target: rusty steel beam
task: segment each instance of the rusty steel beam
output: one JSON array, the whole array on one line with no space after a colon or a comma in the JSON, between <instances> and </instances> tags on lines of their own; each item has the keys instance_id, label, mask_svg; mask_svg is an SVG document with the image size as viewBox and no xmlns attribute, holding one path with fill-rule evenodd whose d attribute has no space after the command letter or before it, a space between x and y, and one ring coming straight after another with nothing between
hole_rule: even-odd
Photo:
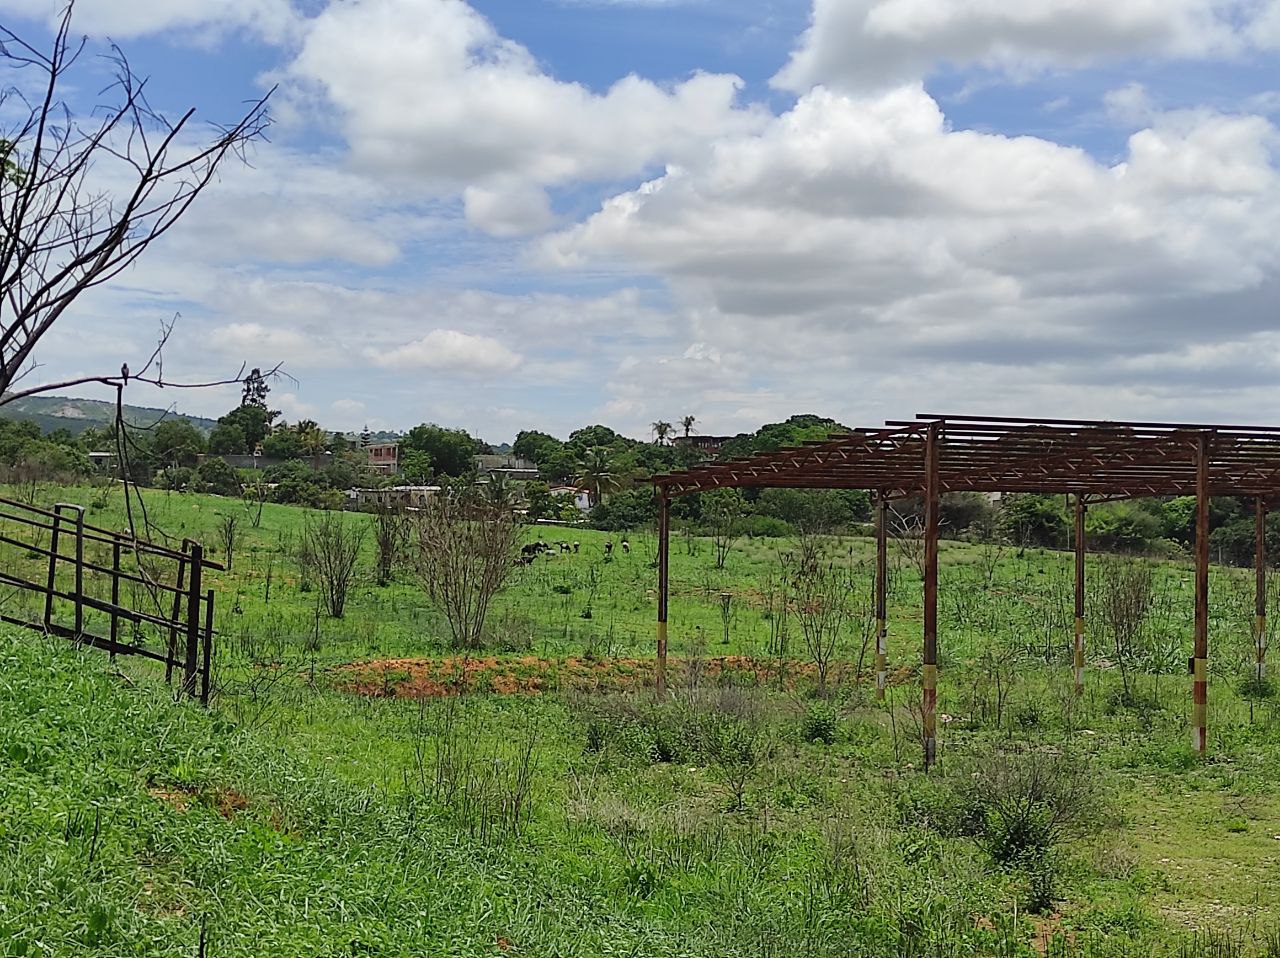
<instances>
[{"instance_id":1,"label":"rusty steel beam","mask_svg":"<svg viewBox=\"0 0 1280 958\"><path fill-rule=\"evenodd\" d=\"M1091 420L1083 419L1041 418L1025 418L1001 416L972 416L927 414L917 413L914 418L919 421L944 421L964 426L969 423L998 423L1032 425L1150 429L1196 431L1216 431L1280 433L1280 427L1248 425L1225 425L1194 423L1174 423L1150 421Z\"/></svg>"},{"instance_id":2,"label":"rusty steel beam","mask_svg":"<svg viewBox=\"0 0 1280 958\"><path fill-rule=\"evenodd\" d=\"M1075 497L1074 547L1075 569L1074 596L1074 621L1073 668L1075 689L1077 694L1082 694L1084 689L1085 661L1086 587L1085 565L1086 559L1086 533L1085 520L1087 508L1084 497L1078 493Z\"/></svg>"},{"instance_id":3,"label":"rusty steel beam","mask_svg":"<svg viewBox=\"0 0 1280 958\"><path fill-rule=\"evenodd\" d=\"M1255 520L1255 613L1254 628L1255 650L1255 678L1259 685L1264 681L1266 672L1265 663L1267 647L1266 542L1266 522L1268 511L1268 505L1265 499L1260 497L1256 499Z\"/></svg>"},{"instance_id":4,"label":"rusty steel beam","mask_svg":"<svg viewBox=\"0 0 1280 958\"><path fill-rule=\"evenodd\" d=\"M1211 451L1209 434L1200 435L1196 455L1197 480L1196 487L1195 586L1194 649L1192 663L1192 699L1192 745L1197 754L1204 755L1207 750L1208 619L1209 561L1209 525L1210 495L1208 477Z\"/></svg>"},{"instance_id":5,"label":"rusty steel beam","mask_svg":"<svg viewBox=\"0 0 1280 958\"><path fill-rule=\"evenodd\" d=\"M887 644L888 632L887 609L887 524L888 502L884 494L876 496L876 549L875 582L876 648L875 664L876 672L876 699L881 700L885 699L887 684Z\"/></svg>"},{"instance_id":6,"label":"rusty steel beam","mask_svg":"<svg viewBox=\"0 0 1280 958\"><path fill-rule=\"evenodd\" d=\"M929 425L925 449L925 493L923 590L924 594L923 625L922 702L922 728L924 763L926 771L935 763L937 756L937 613L939 510L939 484L938 477L942 426L938 423Z\"/></svg>"},{"instance_id":7,"label":"rusty steel beam","mask_svg":"<svg viewBox=\"0 0 1280 958\"><path fill-rule=\"evenodd\" d=\"M667 683L668 619L670 531L670 499L664 494L659 497L658 522L658 584L657 607L657 637L655 685L656 695L660 701L665 700Z\"/></svg>"}]
</instances>

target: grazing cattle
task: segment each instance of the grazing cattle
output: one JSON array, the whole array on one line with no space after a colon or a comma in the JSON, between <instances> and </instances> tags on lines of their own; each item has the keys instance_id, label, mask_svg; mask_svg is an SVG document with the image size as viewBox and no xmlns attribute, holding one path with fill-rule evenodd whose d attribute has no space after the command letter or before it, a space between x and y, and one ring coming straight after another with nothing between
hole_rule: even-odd
<instances>
[{"instance_id":1,"label":"grazing cattle","mask_svg":"<svg viewBox=\"0 0 1280 958\"><path fill-rule=\"evenodd\" d=\"M521 550L521 559L527 559L529 563L540 554L547 553L551 550L547 543L540 541L524 545Z\"/></svg>"},{"instance_id":2,"label":"grazing cattle","mask_svg":"<svg viewBox=\"0 0 1280 958\"><path fill-rule=\"evenodd\" d=\"M561 541L557 544L559 544L560 552L563 554L568 554L570 551L570 546L568 542Z\"/></svg>"},{"instance_id":3,"label":"grazing cattle","mask_svg":"<svg viewBox=\"0 0 1280 958\"><path fill-rule=\"evenodd\" d=\"M604 548L604 552L606 556L611 556L613 548L613 541L606 541Z\"/></svg>"},{"instance_id":4,"label":"grazing cattle","mask_svg":"<svg viewBox=\"0 0 1280 958\"><path fill-rule=\"evenodd\" d=\"M621 542L621 546L624 554L629 554L630 550L630 545L628 540L625 537Z\"/></svg>"},{"instance_id":5,"label":"grazing cattle","mask_svg":"<svg viewBox=\"0 0 1280 958\"><path fill-rule=\"evenodd\" d=\"M572 543L572 550L574 554L579 554L580 544L577 540Z\"/></svg>"}]
</instances>

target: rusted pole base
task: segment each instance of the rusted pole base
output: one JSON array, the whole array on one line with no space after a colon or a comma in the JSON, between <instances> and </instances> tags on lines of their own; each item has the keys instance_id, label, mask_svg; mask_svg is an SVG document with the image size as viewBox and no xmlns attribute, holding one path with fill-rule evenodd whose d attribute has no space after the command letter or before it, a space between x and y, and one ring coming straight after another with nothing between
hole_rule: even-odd
<instances>
[{"instance_id":1,"label":"rusted pole base","mask_svg":"<svg viewBox=\"0 0 1280 958\"><path fill-rule=\"evenodd\" d=\"M1083 617L1076 617L1075 623L1073 663L1075 689L1077 694L1083 694L1084 688L1085 662L1085 621Z\"/></svg>"},{"instance_id":2,"label":"rusted pole base","mask_svg":"<svg viewBox=\"0 0 1280 958\"><path fill-rule=\"evenodd\" d=\"M1192 746L1197 753L1204 755L1207 750L1207 676L1208 662L1207 658L1194 658L1193 663L1193 709L1191 734Z\"/></svg>"},{"instance_id":3,"label":"rusted pole base","mask_svg":"<svg viewBox=\"0 0 1280 958\"><path fill-rule=\"evenodd\" d=\"M1267 615L1257 615L1255 619L1255 647L1256 657L1255 676L1257 683L1261 684L1265 680L1266 670L1265 664L1267 648Z\"/></svg>"},{"instance_id":4,"label":"rusted pole base","mask_svg":"<svg viewBox=\"0 0 1280 958\"><path fill-rule=\"evenodd\" d=\"M660 700L665 699L667 687L667 657L668 643L666 622L659 622L657 628L657 654L655 684L656 694Z\"/></svg>"},{"instance_id":5,"label":"rusted pole base","mask_svg":"<svg viewBox=\"0 0 1280 958\"><path fill-rule=\"evenodd\" d=\"M887 686L887 624L884 619L878 619L877 624L877 641L875 661L876 671L876 698L881 701L885 699Z\"/></svg>"},{"instance_id":6,"label":"rusted pole base","mask_svg":"<svg viewBox=\"0 0 1280 958\"><path fill-rule=\"evenodd\" d=\"M937 679L938 673L936 665L924 665L923 670L922 722L924 763L926 770L935 765L937 754L937 730L936 726L937 716Z\"/></svg>"}]
</instances>

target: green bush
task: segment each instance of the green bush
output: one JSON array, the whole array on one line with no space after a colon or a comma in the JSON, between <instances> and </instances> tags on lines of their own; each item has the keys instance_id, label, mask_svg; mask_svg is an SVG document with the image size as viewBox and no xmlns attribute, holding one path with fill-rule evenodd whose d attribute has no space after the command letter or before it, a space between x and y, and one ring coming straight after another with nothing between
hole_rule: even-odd
<instances>
[{"instance_id":1,"label":"green bush","mask_svg":"<svg viewBox=\"0 0 1280 958\"><path fill-rule=\"evenodd\" d=\"M1098 549L1131 552L1149 552L1156 541L1160 539L1163 528L1161 518L1132 502L1118 502L1091 508L1087 514L1086 531L1090 546Z\"/></svg>"},{"instance_id":2,"label":"green bush","mask_svg":"<svg viewBox=\"0 0 1280 958\"><path fill-rule=\"evenodd\" d=\"M657 510L653 492L648 488L638 488L610 495L591 510L590 519L593 527L603 531L624 531L649 525L656 520Z\"/></svg>"},{"instance_id":3,"label":"green bush","mask_svg":"<svg viewBox=\"0 0 1280 958\"><path fill-rule=\"evenodd\" d=\"M979 836L994 860L1001 865L1029 865L1037 862L1070 833L1096 824L1100 809L1094 771L1086 760L1072 753L1032 750L1023 752L995 751L974 761L966 780L969 801L980 813Z\"/></svg>"},{"instance_id":4,"label":"green bush","mask_svg":"<svg viewBox=\"0 0 1280 958\"><path fill-rule=\"evenodd\" d=\"M811 703L803 719L801 729L801 737L803 741L812 744L820 742L827 745L834 744L838 735L839 715L834 706L824 700Z\"/></svg>"},{"instance_id":5,"label":"green bush","mask_svg":"<svg viewBox=\"0 0 1280 958\"><path fill-rule=\"evenodd\" d=\"M739 527L743 536L750 538L782 538L794 535L795 531L791 525L780 519L764 515L748 515L742 519Z\"/></svg>"},{"instance_id":6,"label":"green bush","mask_svg":"<svg viewBox=\"0 0 1280 958\"><path fill-rule=\"evenodd\" d=\"M1061 546L1067 542L1068 522L1064 508L1059 498L1043 495L1021 494L1008 497L1002 505L998 520L999 529L1013 542L1018 545Z\"/></svg>"},{"instance_id":7,"label":"green bush","mask_svg":"<svg viewBox=\"0 0 1280 958\"><path fill-rule=\"evenodd\" d=\"M209 457L202 462L196 471L197 478L209 492L219 495L228 496L239 496L241 492L241 487L238 475L233 467L223 459L218 457Z\"/></svg>"}]
</instances>

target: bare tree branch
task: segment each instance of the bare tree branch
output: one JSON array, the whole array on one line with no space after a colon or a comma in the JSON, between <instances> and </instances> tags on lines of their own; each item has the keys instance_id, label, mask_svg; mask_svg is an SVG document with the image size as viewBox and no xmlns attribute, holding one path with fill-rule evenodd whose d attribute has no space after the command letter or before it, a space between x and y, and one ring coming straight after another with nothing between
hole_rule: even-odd
<instances>
[{"instance_id":1,"label":"bare tree branch","mask_svg":"<svg viewBox=\"0 0 1280 958\"><path fill-rule=\"evenodd\" d=\"M135 375L89 375L14 391L13 386L35 368L35 354L42 340L83 293L116 277L180 220L229 156L244 159L247 145L263 137L270 122L266 96L251 102L242 117L230 125L214 126L207 142L193 142L194 108L173 121L152 109L146 97L147 81L134 73L121 49L113 46L106 57L115 77L100 94L104 100L85 117L76 117L62 94L74 81L68 76L85 48L85 40L71 40L72 2L63 9L49 53L44 53L0 24L0 63L12 69L13 84L0 87L0 116L15 115L19 118L0 129L0 404L44 392L90 384L118 387L137 381L160 387L201 388L241 381L244 367L236 376L200 383L174 382L163 377L161 351L172 327L166 328L157 349Z\"/></svg>"}]
</instances>

